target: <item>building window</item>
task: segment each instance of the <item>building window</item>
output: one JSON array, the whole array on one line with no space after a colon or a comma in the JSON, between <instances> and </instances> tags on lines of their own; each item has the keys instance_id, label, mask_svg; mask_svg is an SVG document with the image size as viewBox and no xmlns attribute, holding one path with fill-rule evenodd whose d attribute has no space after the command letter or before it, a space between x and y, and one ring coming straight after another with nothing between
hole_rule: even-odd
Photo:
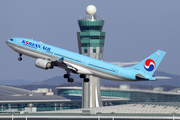
<instances>
[{"instance_id":1,"label":"building window","mask_svg":"<svg viewBox=\"0 0 180 120\"><path fill-rule=\"evenodd\" d=\"M87 49L84 49L84 53L87 53Z\"/></svg>"},{"instance_id":2,"label":"building window","mask_svg":"<svg viewBox=\"0 0 180 120\"><path fill-rule=\"evenodd\" d=\"M101 46L100 51L101 54L103 50Z\"/></svg>"},{"instance_id":3,"label":"building window","mask_svg":"<svg viewBox=\"0 0 180 120\"><path fill-rule=\"evenodd\" d=\"M96 49L93 49L93 53L96 53Z\"/></svg>"}]
</instances>

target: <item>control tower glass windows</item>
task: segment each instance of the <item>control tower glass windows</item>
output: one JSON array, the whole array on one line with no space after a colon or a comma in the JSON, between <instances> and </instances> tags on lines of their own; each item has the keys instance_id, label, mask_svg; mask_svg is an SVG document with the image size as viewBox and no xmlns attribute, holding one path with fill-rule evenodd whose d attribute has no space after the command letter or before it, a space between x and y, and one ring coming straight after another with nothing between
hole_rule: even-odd
<instances>
[{"instance_id":1,"label":"control tower glass windows","mask_svg":"<svg viewBox=\"0 0 180 120\"><path fill-rule=\"evenodd\" d=\"M88 30L93 31L101 31L102 30L102 26L80 26L80 30L81 29L84 31L90 31Z\"/></svg>"},{"instance_id":2,"label":"control tower glass windows","mask_svg":"<svg viewBox=\"0 0 180 120\"><path fill-rule=\"evenodd\" d=\"M92 20L94 21L90 20L78 20L78 22L81 32L90 31L102 31L103 26L104 22L104 20Z\"/></svg>"},{"instance_id":3,"label":"control tower glass windows","mask_svg":"<svg viewBox=\"0 0 180 120\"><path fill-rule=\"evenodd\" d=\"M104 47L104 44L102 43L98 44L100 43L91 43L93 44L87 43L83 43L82 42L81 47Z\"/></svg>"},{"instance_id":4,"label":"control tower glass windows","mask_svg":"<svg viewBox=\"0 0 180 120\"><path fill-rule=\"evenodd\" d=\"M103 43L104 45L104 40L96 40L98 39L94 40L83 39L82 41L81 39L81 43L92 43L90 44L95 43L99 43L97 44L101 43L99 44Z\"/></svg>"},{"instance_id":5,"label":"control tower glass windows","mask_svg":"<svg viewBox=\"0 0 180 120\"><path fill-rule=\"evenodd\" d=\"M104 41L105 37L106 36L81 36L81 39L103 39Z\"/></svg>"},{"instance_id":6,"label":"control tower glass windows","mask_svg":"<svg viewBox=\"0 0 180 120\"><path fill-rule=\"evenodd\" d=\"M87 37L94 36L105 36L105 32L97 32L91 31L88 31L84 32L80 32L80 36L89 36Z\"/></svg>"},{"instance_id":7,"label":"control tower glass windows","mask_svg":"<svg viewBox=\"0 0 180 120\"><path fill-rule=\"evenodd\" d=\"M92 20L86 19L80 19L79 21L78 19L78 24L81 32L77 32L78 40L78 42L79 50L83 50L82 53L83 54L84 52L84 55L90 56L97 59L102 59L102 55L104 46L105 38L105 32L102 32L102 29L104 24L104 20L96 19ZM94 53L92 54L86 54L88 53ZM87 50L84 49L86 48ZM81 54L81 51L80 52Z\"/></svg>"}]
</instances>

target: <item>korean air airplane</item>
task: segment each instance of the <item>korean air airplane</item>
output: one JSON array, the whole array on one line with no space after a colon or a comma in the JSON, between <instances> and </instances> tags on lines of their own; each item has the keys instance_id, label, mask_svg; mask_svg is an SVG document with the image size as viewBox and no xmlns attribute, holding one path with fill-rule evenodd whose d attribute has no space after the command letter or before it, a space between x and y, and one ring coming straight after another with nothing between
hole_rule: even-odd
<instances>
[{"instance_id":1,"label":"korean air airplane","mask_svg":"<svg viewBox=\"0 0 180 120\"><path fill-rule=\"evenodd\" d=\"M22 55L25 55L36 59L35 64L38 67L44 69L52 69L55 67L53 66L59 67L63 69L68 73L64 74L64 78L68 78L68 82L72 82L75 80L71 77L70 73L80 74L80 78L84 78L84 82L89 82L89 80L88 75L92 75L101 78L109 80L120 81L149 81L149 80L153 81L157 80L156 78L152 76L155 71L163 58L165 56L166 52L159 50L158 50L140 62L133 66L129 67L123 67L106 62L89 57L79 54L72 52L56 47L40 42L31 39L15 37L6 41L7 45L11 48L16 52L20 54L18 60L21 61L22 59Z\"/></svg>"}]
</instances>

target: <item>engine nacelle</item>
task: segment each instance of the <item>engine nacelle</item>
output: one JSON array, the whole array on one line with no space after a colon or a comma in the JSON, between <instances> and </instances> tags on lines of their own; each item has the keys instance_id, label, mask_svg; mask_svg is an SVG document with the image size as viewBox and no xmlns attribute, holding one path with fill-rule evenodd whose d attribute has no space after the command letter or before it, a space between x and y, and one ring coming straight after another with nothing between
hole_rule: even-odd
<instances>
[{"instance_id":1,"label":"engine nacelle","mask_svg":"<svg viewBox=\"0 0 180 120\"><path fill-rule=\"evenodd\" d=\"M53 66L51 65L51 61L46 60L39 58L38 58L35 63L36 67L42 68L43 69L47 69L45 70L49 69L53 69Z\"/></svg>"}]
</instances>

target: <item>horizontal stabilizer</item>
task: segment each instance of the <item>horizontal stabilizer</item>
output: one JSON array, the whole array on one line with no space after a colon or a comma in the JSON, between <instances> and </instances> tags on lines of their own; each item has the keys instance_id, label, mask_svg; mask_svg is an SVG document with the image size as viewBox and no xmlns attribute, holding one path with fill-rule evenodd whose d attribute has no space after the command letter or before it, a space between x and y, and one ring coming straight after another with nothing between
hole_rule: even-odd
<instances>
[{"instance_id":1,"label":"horizontal stabilizer","mask_svg":"<svg viewBox=\"0 0 180 120\"><path fill-rule=\"evenodd\" d=\"M155 76L156 79L172 79L172 78L164 76Z\"/></svg>"},{"instance_id":2,"label":"horizontal stabilizer","mask_svg":"<svg viewBox=\"0 0 180 120\"><path fill-rule=\"evenodd\" d=\"M144 77L144 76L140 74L136 74L136 76L135 76L137 80L148 80L148 79Z\"/></svg>"}]
</instances>

